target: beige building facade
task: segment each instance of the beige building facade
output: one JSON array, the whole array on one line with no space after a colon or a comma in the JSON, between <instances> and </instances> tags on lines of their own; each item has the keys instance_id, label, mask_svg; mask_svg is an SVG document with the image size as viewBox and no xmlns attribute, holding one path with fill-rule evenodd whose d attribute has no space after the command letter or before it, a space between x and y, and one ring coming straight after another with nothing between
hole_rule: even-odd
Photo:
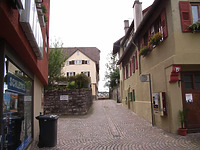
<instances>
[{"instance_id":1,"label":"beige building facade","mask_svg":"<svg viewBox=\"0 0 200 150\"><path fill-rule=\"evenodd\" d=\"M120 80L121 100L124 106L131 110L152 123L152 124L172 133L177 133L177 129L181 126L179 121L178 114L179 110L188 109L186 127L188 128L188 132L199 132L200 126L200 99L200 44L199 46L200 37L200 33L194 33L188 26L198 21L200 9L200 0L191 1L167 0L155 0L153 4L142 12L142 17L141 17L139 12L135 20L141 18L143 20L139 20L140 24L134 28L134 23L133 21L123 38L114 43L113 50L113 54L118 53L120 58L118 63L120 66ZM163 36L160 38L158 43L152 43L150 42L154 35L158 35L159 32ZM140 10L141 4L140 2L136 0L133 6L134 11L136 9ZM147 46L148 50L146 54L140 52Z\"/></svg>"},{"instance_id":2,"label":"beige building facade","mask_svg":"<svg viewBox=\"0 0 200 150\"><path fill-rule=\"evenodd\" d=\"M64 53L68 54L67 55L67 59L64 66L61 71L64 76L75 76L75 75L83 73L90 78L91 84L92 94L94 98L96 98L98 91L99 72L99 68L100 52L97 48L93 47L87 47L81 48L81 47L79 48L64 48Z\"/></svg>"}]
</instances>

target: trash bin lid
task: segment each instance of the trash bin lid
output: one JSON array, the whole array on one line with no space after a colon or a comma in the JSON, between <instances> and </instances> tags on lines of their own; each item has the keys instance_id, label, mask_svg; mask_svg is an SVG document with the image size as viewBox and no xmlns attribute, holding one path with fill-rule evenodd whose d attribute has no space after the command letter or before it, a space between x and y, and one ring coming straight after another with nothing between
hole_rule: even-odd
<instances>
[{"instance_id":1,"label":"trash bin lid","mask_svg":"<svg viewBox=\"0 0 200 150\"><path fill-rule=\"evenodd\" d=\"M52 115L48 114L49 115L41 115L36 117L36 119L41 120L45 119L52 120L56 120L60 117L56 115Z\"/></svg>"}]
</instances>

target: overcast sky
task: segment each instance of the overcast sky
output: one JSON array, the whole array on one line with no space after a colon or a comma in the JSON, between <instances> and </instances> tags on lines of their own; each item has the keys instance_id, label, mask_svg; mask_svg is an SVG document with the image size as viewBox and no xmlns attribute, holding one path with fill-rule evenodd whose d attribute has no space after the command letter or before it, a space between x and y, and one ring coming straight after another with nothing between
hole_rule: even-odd
<instances>
[{"instance_id":1,"label":"overcast sky","mask_svg":"<svg viewBox=\"0 0 200 150\"><path fill-rule=\"evenodd\" d=\"M99 91L107 91L108 89L104 88L105 81L104 80L104 75L106 70L105 65L107 61L107 55L112 52L113 47L113 43L119 39L125 34L124 29L124 20L129 20L129 24L131 24L133 17L133 7L134 0L51 0L50 16L50 44L56 39L62 41L64 47L97 47L101 51L100 58L100 74ZM140 0L142 3L142 9L144 9L152 4L154 0Z\"/></svg>"}]
</instances>

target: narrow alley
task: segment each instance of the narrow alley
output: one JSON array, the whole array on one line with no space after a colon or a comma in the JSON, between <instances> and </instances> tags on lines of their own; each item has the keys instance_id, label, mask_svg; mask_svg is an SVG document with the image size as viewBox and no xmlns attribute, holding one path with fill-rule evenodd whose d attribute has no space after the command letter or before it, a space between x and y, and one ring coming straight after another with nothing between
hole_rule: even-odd
<instances>
[{"instance_id":1,"label":"narrow alley","mask_svg":"<svg viewBox=\"0 0 200 150\"><path fill-rule=\"evenodd\" d=\"M58 129L57 146L52 148L41 148L41 150L49 150L47 149L56 150L176 150L200 150L200 133L190 134L186 136L181 136L174 134L168 133L156 127L152 127L151 123L148 122L137 115L131 111L125 108L120 104L112 100L100 100L98 101L94 101L93 106L88 114L89 115L77 116L61 116L58 120ZM35 147L34 150L39 149L37 146L37 143L34 143Z\"/></svg>"}]
</instances>

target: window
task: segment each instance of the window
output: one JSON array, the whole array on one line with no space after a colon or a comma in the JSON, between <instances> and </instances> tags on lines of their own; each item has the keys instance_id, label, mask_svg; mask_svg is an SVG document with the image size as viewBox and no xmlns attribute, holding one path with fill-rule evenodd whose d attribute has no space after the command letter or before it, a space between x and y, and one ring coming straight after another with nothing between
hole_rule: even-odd
<instances>
[{"instance_id":1,"label":"window","mask_svg":"<svg viewBox=\"0 0 200 150\"><path fill-rule=\"evenodd\" d=\"M128 63L126 66L126 79L128 79L128 69L129 71L128 67Z\"/></svg>"},{"instance_id":2,"label":"window","mask_svg":"<svg viewBox=\"0 0 200 150\"><path fill-rule=\"evenodd\" d=\"M193 23L197 22L198 20L199 22L200 14L200 3L191 3L188 1L180 1L179 4L180 14L181 20L182 32L191 32L191 30L187 27Z\"/></svg>"},{"instance_id":3,"label":"window","mask_svg":"<svg viewBox=\"0 0 200 150\"><path fill-rule=\"evenodd\" d=\"M186 73L182 75L183 80L184 84L185 91L186 90L200 90L200 73L198 72L194 72L196 73Z\"/></svg>"},{"instance_id":4,"label":"window","mask_svg":"<svg viewBox=\"0 0 200 150\"><path fill-rule=\"evenodd\" d=\"M77 51L77 55L79 55L79 51Z\"/></svg>"},{"instance_id":5,"label":"window","mask_svg":"<svg viewBox=\"0 0 200 150\"><path fill-rule=\"evenodd\" d=\"M90 77L90 72L88 71L86 72L80 72L82 73L89 77Z\"/></svg>"},{"instance_id":6,"label":"window","mask_svg":"<svg viewBox=\"0 0 200 150\"><path fill-rule=\"evenodd\" d=\"M132 98L132 92L129 92L128 95L128 100L130 101L134 100Z\"/></svg>"},{"instance_id":7,"label":"window","mask_svg":"<svg viewBox=\"0 0 200 150\"><path fill-rule=\"evenodd\" d=\"M153 35L159 32L162 33L163 37L162 36L162 40L166 38L168 36L167 31L167 24L166 13L165 9L163 9L160 14L159 16L154 22L144 35L142 39L141 38L141 43L142 47L147 46L150 39Z\"/></svg>"},{"instance_id":8,"label":"window","mask_svg":"<svg viewBox=\"0 0 200 150\"><path fill-rule=\"evenodd\" d=\"M132 70L134 74L135 72L135 56L133 56L132 59Z\"/></svg>"},{"instance_id":9,"label":"window","mask_svg":"<svg viewBox=\"0 0 200 150\"><path fill-rule=\"evenodd\" d=\"M133 94L133 101L135 101L135 91L134 88L132 94L133 92L132 96Z\"/></svg>"},{"instance_id":10,"label":"window","mask_svg":"<svg viewBox=\"0 0 200 150\"><path fill-rule=\"evenodd\" d=\"M48 38L47 40L47 35L45 35L45 51L47 54L47 44Z\"/></svg>"},{"instance_id":11,"label":"window","mask_svg":"<svg viewBox=\"0 0 200 150\"><path fill-rule=\"evenodd\" d=\"M185 89L190 90L188 89L193 89L193 87L192 76L190 75L185 75L184 77Z\"/></svg>"},{"instance_id":12,"label":"window","mask_svg":"<svg viewBox=\"0 0 200 150\"><path fill-rule=\"evenodd\" d=\"M124 69L124 81L126 79L127 75L126 67L125 65L123 71Z\"/></svg>"},{"instance_id":13,"label":"window","mask_svg":"<svg viewBox=\"0 0 200 150\"><path fill-rule=\"evenodd\" d=\"M200 18L200 2L199 4L197 3L191 3L191 6L192 10L191 8L192 12L192 23L198 22Z\"/></svg>"},{"instance_id":14,"label":"window","mask_svg":"<svg viewBox=\"0 0 200 150\"><path fill-rule=\"evenodd\" d=\"M70 63L68 64L73 65L74 64L74 60L68 62Z\"/></svg>"},{"instance_id":15,"label":"window","mask_svg":"<svg viewBox=\"0 0 200 150\"><path fill-rule=\"evenodd\" d=\"M142 46L147 45L148 45L148 39L149 41L148 34L147 32L144 36L144 45Z\"/></svg>"},{"instance_id":16,"label":"window","mask_svg":"<svg viewBox=\"0 0 200 150\"><path fill-rule=\"evenodd\" d=\"M75 60L75 64L82 64L82 60Z\"/></svg>"},{"instance_id":17,"label":"window","mask_svg":"<svg viewBox=\"0 0 200 150\"><path fill-rule=\"evenodd\" d=\"M128 63L128 77L130 77L130 63Z\"/></svg>"},{"instance_id":18,"label":"window","mask_svg":"<svg viewBox=\"0 0 200 150\"><path fill-rule=\"evenodd\" d=\"M74 76L75 76L75 72L67 72L67 77Z\"/></svg>"},{"instance_id":19,"label":"window","mask_svg":"<svg viewBox=\"0 0 200 150\"><path fill-rule=\"evenodd\" d=\"M200 90L200 75L196 75L194 76L195 80L195 89L196 89Z\"/></svg>"},{"instance_id":20,"label":"window","mask_svg":"<svg viewBox=\"0 0 200 150\"><path fill-rule=\"evenodd\" d=\"M33 122L32 124L33 118L33 105L32 107L33 101L33 80L7 58L5 58L4 65L4 75L3 98L3 117L2 128L3 126L2 135L3 149L24 149L31 140L32 138Z\"/></svg>"},{"instance_id":21,"label":"window","mask_svg":"<svg viewBox=\"0 0 200 150\"><path fill-rule=\"evenodd\" d=\"M133 72L132 67L132 61L131 59L129 65L130 63L130 75L131 77Z\"/></svg>"},{"instance_id":22,"label":"window","mask_svg":"<svg viewBox=\"0 0 200 150\"><path fill-rule=\"evenodd\" d=\"M70 63L71 62L67 61L66 65L69 65Z\"/></svg>"},{"instance_id":23,"label":"window","mask_svg":"<svg viewBox=\"0 0 200 150\"><path fill-rule=\"evenodd\" d=\"M155 25L151 26L151 31L150 29L151 33L151 35L152 37L155 33L154 26Z\"/></svg>"},{"instance_id":24,"label":"window","mask_svg":"<svg viewBox=\"0 0 200 150\"><path fill-rule=\"evenodd\" d=\"M138 63L137 60L138 62L137 57L137 51L135 51L135 69L138 69Z\"/></svg>"}]
</instances>

